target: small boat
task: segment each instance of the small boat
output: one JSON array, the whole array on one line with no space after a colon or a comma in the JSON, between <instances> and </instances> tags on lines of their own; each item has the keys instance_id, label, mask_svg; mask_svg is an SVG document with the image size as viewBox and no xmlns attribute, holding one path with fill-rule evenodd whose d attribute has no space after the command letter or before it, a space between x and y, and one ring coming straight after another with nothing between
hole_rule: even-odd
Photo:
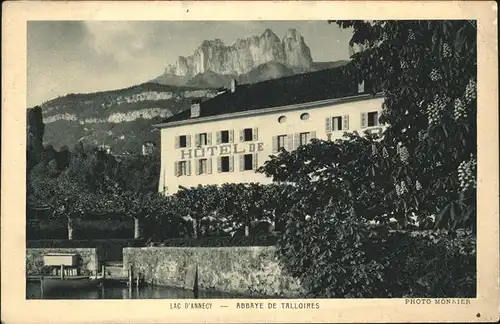
<instances>
[{"instance_id":1,"label":"small boat","mask_svg":"<svg viewBox=\"0 0 500 324\"><path fill-rule=\"evenodd\" d=\"M53 290L81 289L97 288L103 281L103 277L93 277L84 276L80 277L70 277L62 279L60 278L42 278L41 281L42 290L45 292Z\"/></svg>"}]
</instances>

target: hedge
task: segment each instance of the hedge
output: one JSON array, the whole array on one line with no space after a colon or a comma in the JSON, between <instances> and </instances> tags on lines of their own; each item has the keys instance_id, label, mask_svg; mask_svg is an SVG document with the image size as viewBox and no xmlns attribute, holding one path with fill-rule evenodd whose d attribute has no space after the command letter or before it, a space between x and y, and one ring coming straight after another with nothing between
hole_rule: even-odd
<instances>
[{"instance_id":1,"label":"hedge","mask_svg":"<svg viewBox=\"0 0 500 324\"><path fill-rule=\"evenodd\" d=\"M276 246L279 237L275 234L270 235L245 236L221 237L205 237L196 239L192 238L181 238L169 239L159 243L150 243L154 246L177 247L224 247L247 246Z\"/></svg>"},{"instance_id":2,"label":"hedge","mask_svg":"<svg viewBox=\"0 0 500 324\"><path fill-rule=\"evenodd\" d=\"M85 240L61 240L49 239L47 240L27 240L27 248L94 248L99 247L103 245L110 244L118 244L123 245L127 247L139 247L144 245L144 240L140 239L107 239Z\"/></svg>"},{"instance_id":3,"label":"hedge","mask_svg":"<svg viewBox=\"0 0 500 324\"><path fill-rule=\"evenodd\" d=\"M113 219L111 220L88 220L75 222L73 233L73 237L80 240L97 239L104 239L110 237L122 239L132 238L134 234L134 225L132 220L123 220ZM64 240L68 238L67 229L67 224L65 221L51 220L28 220L26 227L26 234L29 239L33 240L56 239Z\"/></svg>"}]
</instances>

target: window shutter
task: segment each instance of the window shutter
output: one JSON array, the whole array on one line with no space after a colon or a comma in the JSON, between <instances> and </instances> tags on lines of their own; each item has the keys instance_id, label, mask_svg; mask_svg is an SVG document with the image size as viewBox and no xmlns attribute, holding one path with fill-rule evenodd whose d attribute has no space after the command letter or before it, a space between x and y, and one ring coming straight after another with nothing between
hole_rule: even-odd
<instances>
[{"instance_id":1,"label":"window shutter","mask_svg":"<svg viewBox=\"0 0 500 324\"><path fill-rule=\"evenodd\" d=\"M244 129L240 130L240 142L243 142L244 140L244 130L242 130Z\"/></svg>"},{"instance_id":2,"label":"window shutter","mask_svg":"<svg viewBox=\"0 0 500 324\"><path fill-rule=\"evenodd\" d=\"M288 146L288 150L291 151L293 150L293 136L294 138L293 134L288 134L287 136Z\"/></svg>"},{"instance_id":3,"label":"window shutter","mask_svg":"<svg viewBox=\"0 0 500 324\"><path fill-rule=\"evenodd\" d=\"M175 147L176 149L180 148L180 136L176 136L175 139Z\"/></svg>"},{"instance_id":4,"label":"window shutter","mask_svg":"<svg viewBox=\"0 0 500 324\"><path fill-rule=\"evenodd\" d=\"M366 128L367 126L367 113L361 113L361 128Z\"/></svg>"},{"instance_id":5,"label":"window shutter","mask_svg":"<svg viewBox=\"0 0 500 324\"><path fill-rule=\"evenodd\" d=\"M310 134L310 139L315 139L316 137L316 131L312 131Z\"/></svg>"},{"instance_id":6,"label":"window shutter","mask_svg":"<svg viewBox=\"0 0 500 324\"><path fill-rule=\"evenodd\" d=\"M253 140L256 141L258 140L258 128L254 128L252 132L253 134Z\"/></svg>"},{"instance_id":7,"label":"window shutter","mask_svg":"<svg viewBox=\"0 0 500 324\"><path fill-rule=\"evenodd\" d=\"M349 128L349 115L344 115L343 117L342 130L348 130Z\"/></svg>"},{"instance_id":8,"label":"window shutter","mask_svg":"<svg viewBox=\"0 0 500 324\"><path fill-rule=\"evenodd\" d=\"M229 159L229 172L233 172L234 170L234 156L230 156Z\"/></svg>"},{"instance_id":9,"label":"window shutter","mask_svg":"<svg viewBox=\"0 0 500 324\"><path fill-rule=\"evenodd\" d=\"M208 133L207 134L207 145L212 145L212 133L210 132Z\"/></svg>"},{"instance_id":10,"label":"window shutter","mask_svg":"<svg viewBox=\"0 0 500 324\"><path fill-rule=\"evenodd\" d=\"M252 160L253 166L253 170L256 170L258 167L258 153L254 153L253 156Z\"/></svg>"},{"instance_id":11,"label":"window shutter","mask_svg":"<svg viewBox=\"0 0 500 324\"><path fill-rule=\"evenodd\" d=\"M240 154L239 159L239 161L240 171L244 171L244 154Z\"/></svg>"},{"instance_id":12,"label":"window shutter","mask_svg":"<svg viewBox=\"0 0 500 324\"><path fill-rule=\"evenodd\" d=\"M199 147L200 145L200 134L196 134L195 137L195 147Z\"/></svg>"},{"instance_id":13,"label":"window shutter","mask_svg":"<svg viewBox=\"0 0 500 324\"><path fill-rule=\"evenodd\" d=\"M278 149L278 138L277 136L273 136L272 139L272 151L273 153L277 153Z\"/></svg>"},{"instance_id":14,"label":"window shutter","mask_svg":"<svg viewBox=\"0 0 500 324\"><path fill-rule=\"evenodd\" d=\"M216 134L216 145L222 144L221 143L221 131L217 131Z\"/></svg>"},{"instance_id":15,"label":"window shutter","mask_svg":"<svg viewBox=\"0 0 500 324\"><path fill-rule=\"evenodd\" d=\"M329 117L327 118L326 119L326 133L331 133L332 131L332 119L333 118Z\"/></svg>"},{"instance_id":16,"label":"window shutter","mask_svg":"<svg viewBox=\"0 0 500 324\"><path fill-rule=\"evenodd\" d=\"M207 161L207 172L208 174L212 174L212 158L208 158Z\"/></svg>"},{"instance_id":17,"label":"window shutter","mask_svg":"<svg viewBox=\"0 0 500 324\"><path fill-rule=\"evenodd\" d=\"M176 175L177 177L180 176L179 164L178 162L174 162L175 177Z\"/></svg>"},{"instance_id":18,"label":"window shutter","mask_svg":"<svg viewBox=\"0 0 500 324\"><path fill-rule=\"evenodd\" d=\"M295 150L296 149L300 146L301 142L300 144L300 133L295 133L294 136L294 145L293 149Z\"/></svg>"},{"instance_id":19,"label":"window shutter","mask_svg":"<svg viewBox=\"0 0 500 324\"><path fill-rule=\"evenodd\" d=\"M217 157L217 167L218 173L221 173L222 169L221 171L221 157Z\"/></svg>"},{"instance_id":20,"label":"window shutter","mask_svg":"<svg viewBox=\"0 0 500 324\"><path fill-rule=\"evenodd\" d=\"M186 161L186 173L189 177L191 174L191 161L189 160L190 161Z\"/></svg>"},{"instance_id":21,"label":"window shutter","mask_svg":"<svg viewBox=\"0 0 500 324\"><path fill-rule=\"evenodd\" d=\"M234 142L234 130L230 130L229 133L229 142L232 143Z\"/></svg>"},{"instance_id":22,"label":"window shutter","mask_svg":"<svg viewBox=\"0 0 500 324\"><path fill-rule=\"evenodd\" d=\"M186 146L187 148L191 147L191 135L186 135Z\"/></svg>"}]
</instances>

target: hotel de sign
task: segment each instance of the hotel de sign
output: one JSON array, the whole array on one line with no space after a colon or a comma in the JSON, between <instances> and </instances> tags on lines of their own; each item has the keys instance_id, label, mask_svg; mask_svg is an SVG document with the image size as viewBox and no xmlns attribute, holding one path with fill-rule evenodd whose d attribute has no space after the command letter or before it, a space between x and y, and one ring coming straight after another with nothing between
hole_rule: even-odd
<instances>
[{"instance_id":1,"label":"hotel de sign","mask_svg":"<svg viewBox=\"0 0 500 324\"><path fill-rule=\"evenodd\" d=\"M261 182L270 183L271 179L255 171L269 156L277 153L279 149L293 150L315 138L332 140L341 137L346 132L362 132L366 130L381 133L383 129L378 120L384 97L365 93L364 86L353 82L343 74L342 67L252 84L237 85L233 80L230 89L224 91L215 97L203 102L194 102L191 108L175 115L155 126L161 130L161 169L159 183L159 191L165 194L175 194L179 189L212 184Z\"/></svg>"}]
</instances>

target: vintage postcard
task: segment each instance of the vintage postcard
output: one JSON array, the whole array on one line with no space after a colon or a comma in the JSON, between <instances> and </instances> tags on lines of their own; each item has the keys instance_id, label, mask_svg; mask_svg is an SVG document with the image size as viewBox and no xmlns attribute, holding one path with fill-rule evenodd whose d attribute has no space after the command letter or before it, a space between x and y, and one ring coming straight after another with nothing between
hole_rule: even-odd
<instances>
[{"instance_id":1,"label":"vintage postcard","mask_svg":"<svg viewBox=\"0 0 500 324\"><path fill-rule=\"evenodd\" d=\"M489 322L499 320L498 81L497 3L491 2L392 2L374 1L336 2L174 2L11 2L3 3L2 36L2 119L1 318L6 323L224 323Z\"/></svg>"}]
</instances>

